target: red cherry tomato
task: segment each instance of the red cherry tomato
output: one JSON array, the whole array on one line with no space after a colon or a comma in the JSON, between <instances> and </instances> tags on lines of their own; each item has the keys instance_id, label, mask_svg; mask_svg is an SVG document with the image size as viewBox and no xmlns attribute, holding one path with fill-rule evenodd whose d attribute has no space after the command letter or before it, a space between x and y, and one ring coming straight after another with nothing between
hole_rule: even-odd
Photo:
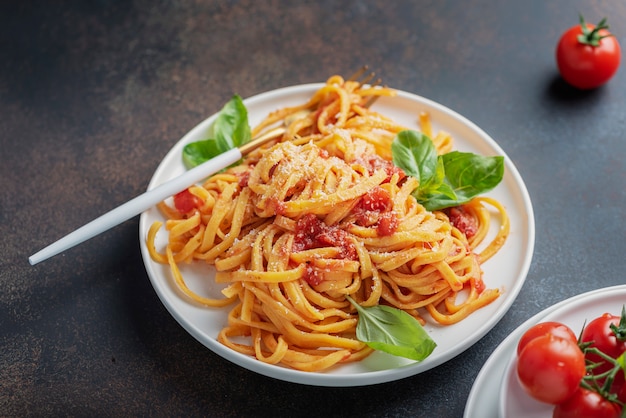
<instances>
[{"instance_id":1,"label":"red cherry tomato","mask_svg":"<svg viewBox=\"0 0 626 418\"><path fill-rule=\"evenodd\" d=\"M194 195L187 189L186 189L174 195L174 204L177 210L181 213L187 213L196 208L201 206L201 202L199 198Z\"/></svg>"},{"instance_id":2,"label":"red cherry tomato","mask_svg":"<svg viewBox=\"0 0 626 418\"><path fill-rule=\"evenodd\" d=\"M561 323L552 321L548 321L546 322L538 323L528 329L519 340L517 348L517 354L519 355L525 346L533 339L546 334L551 334L561 338L573 340L572 341L577 343L577 337L569 327Z\"/></svg>"},{"instance_id":3,"label":"red cherry tomato","mask_svg":"<svg viewBox=\"0 0 626 418\"><path fill-rule=\"evenodd\" d=\"M596 392L582 388L578 388L574 394L566 400L555 407L553 413L553 418L619 418L621 413L620 406L609 401Z\"/></svg>"},{"instance_id":4,"label":"red cherry tomato","mask_svg":"<svg viewBox=\"0 0 626 418\"><path fill-rule=\"evenodd\" d=\"M611 325L618 327L620 324L620 316L606 313L601 316L594 319L586 325L582 333L581 338L582 342L592 342L591 346L596 348L605 354L615 359L626 351L626 335L616 335ZM595 374L605 371L613 367L610 363L606 362L601 366L593 370ZM588 360L595 362L603 362L602 358L590 352L587 356Z\"/></svg>"},{"instance_id":5,"label":"red cherry tomato","mask_svg":"<svg viewBox=\"0 0 626 418\"><path fill-rule=\"evenodd\" d=\"M580 24L569 29L563 34L558 43L556 50L556 59L558 68L561 75L566 82L579 89L590 89L595 88L607 82L616 72L619 66L621 57L621 49L616 37L609 33L605 18L597 25L586 24L581 15Z\"/></svg>"},{"instance_id":6,"label":"red cherry tomato","mask_svg":"<svg viewBox=\"0 0 626 418\"><path fill-rule=\"evenodd\" d=\"M518 379L521 385L528 394L539 401L551 404L561 403L574 394L579 386L581 380L585 373L585 362L584 355L576 343L568 339L560 338L550 334L546 334L535 338L528 342L518 357L517 368Z\"/></svg>"}]
</instances>

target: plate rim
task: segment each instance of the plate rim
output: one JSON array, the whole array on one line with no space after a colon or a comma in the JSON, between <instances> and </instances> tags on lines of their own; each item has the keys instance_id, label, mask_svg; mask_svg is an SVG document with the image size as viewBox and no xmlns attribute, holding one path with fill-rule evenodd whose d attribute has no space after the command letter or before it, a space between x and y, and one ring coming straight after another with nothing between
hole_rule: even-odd
<instances>
[{"instance_id":1,"label":"plate rim","mask_svg":"<svg viewBox=\"0 0 626 418\"><path fill-rule=\"evenodd\" d=\"M487 321L477 328L469 342L463 341L454 349L450 350L436 361L425 363L415 363L400 367L345 375L322 372L304 372L267 364L232 350L222 345L213 337L203 336L203 332L175 309L156 286L152 262L147 251L145 243L147 216L148 211L141 214L139 225L139 240L145 267L153 288L166 309L188 333L206 347L226 360L252 371L266 376L289 382L317 386L340 387L356 387L398 380L429 370L457 356L477 342L493 328L508 311L518 295L526 279L533 257L535 241L535 225L533 208L527 188L519 172L510 158L496 141L475 123L448 107L432 100L413 93L395 89L398 97L426 106L445 114L457 123L471 131L480 138L482 144L486 144L505 159L505 175L509 175L516 186L515 195L520 197L523 205L521 213L527 217L521 223L527 227L523 229L522 234L526 241L524 245L525 254L513 286L506 289L507 295L492 321ZM183 145L200 132L207 130L217 116L215 113L197 124L172 146L158 165L148 185L148 191L158 185L157 179L173 157L179 153ZM325 83L309 83L279 88L258 94L242 100L247 107L269 101L273 98L314 92ZM381 97L380 102L396 99Z\"/></svg>"}]
</instances>

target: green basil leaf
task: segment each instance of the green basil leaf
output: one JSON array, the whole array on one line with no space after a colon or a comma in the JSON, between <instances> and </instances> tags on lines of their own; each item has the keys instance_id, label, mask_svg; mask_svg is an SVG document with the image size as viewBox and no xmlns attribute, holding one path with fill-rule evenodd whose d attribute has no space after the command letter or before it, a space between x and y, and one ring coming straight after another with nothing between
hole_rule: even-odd
<instances>
[{"instance_id":1,"label":"green basil leaf","mask_svg":"<svg viewBox=\"0 0 626 418\"><path fill-rule=\"evenodd\" d=\"M501 156L487 157L465 152L454 151L440 156L445 170L445 183L446 187L442 187L438 190L429 190L425 193L413 192L414 195L427 210L432 211L460 205L469 202L473 197L491 190L501 182L504 174L504 158Z\"/></svg>"},{"instance_id":2,"label":"green basil leaf","mask_svg":"<svg viewBox=\"0 0 626 418\"><path fill-rule=\"evenodd\" d=\"M411 130L407 130L398 133L392 142L392 156L394 164L401 168L406 174L416 178L419 182L419 187L412 193L420 203L426 202L434 196L442 195L451 200L456 199L456 195L450 186L445 183L446 175L444 161L441 157L437 155L436 148L429 137L419 132Z\"/></svg>"},{"instance_id":3,"label":"green basil leaf","mask_svg":"<svg viewBox=\"0 0 626 418\"><path fill-rule=\"evenodd\" d=\"M419 188L420 194L427 194L437 192L443 188L445 189L445 185L444 182L446 177L444 164L442 158L437 158L436 166L435 170L430 178L425 179L425 181L421 182Z\"/></svg>"},{"instance_id":4,"label":"green basil leaf","mask_svg":"<svg viewBox=\"0 0 626 418\"><path fill-rule=\"evenodd\" d=\"M184 147L182 155L184 164L188 168L192 168L220 154L225 151L219 146L217 141L213 139L209 139L207 140L199 141L188 144Z\"/></svg>"},{"instance_id":5,"label":"green basil leaf","mask_svg":"<svg viewBox=\"0 0 626 418\"><path fill-rule=\"evenodd\" d=\"M366 307L361 306L348 296L347 298L357 310L359 315L356 332L357 339L365 343L372 348L384 352L418 361L422 361L430 355L437 345L414 317L402 310L387 306L381 305Z\"/></svg>"},{"instance_id":6,"label":"green basil leaf","mask_svg":"<svg viewBox=\"0 0 626 418\"><path fill-rule=\"evenodd\" d=\"M247 110L240 96L234 95L231 99L220 111L209 132L209 139L194 142L186 145L183 149L183 161L187 168L192 168L224 152L249 142L251 138L251 133L248 121L248 115Z\"/></svg>"},{"instance_id":7,"label":"green basil leaf","mask_svg":"<svg viewBox=\"0 0 626 418\"><path fill-rule=\"evenodd\" d=\"M402 169L408 175L416 178L419 182L418 188L411 193L428 211L438 210L466 203L476 196L491 190L501 182L504 174L504 160L503 156L485 157L471 153L455 151L437 157L435 146L429 138L420 132L410 130L398 132L391 145L393 163Z\"/></svg>"},{"instance_id":8,"label":"green basil leaf","mask_svg":"<svg viewBox=\"0 0 626 418\"><path fill-rule=\"evenodd\" d=\"M477 195L491 190L499 184L503 177L504 173L504 158L501 156L487 157L465 152L453 151L442 156L444 164L447 182L452 186L459 200L468 201Z\"/></svg>"},{"instance_id":9,"label":"green basil leaf","mask_svg":"<svg viewBox=\"0 0 626 418\"><path fill-rule=\"evenodd\" d=\"M420 196L420 198L416 197L420 203L424 206L425 209L432 212L433 211L444 209L450 207L457 206L463 203L454 197L449 196L451 195L440 193L432 193L434 194ZM450 186L447 187L451 190Z\"/></svg>"},{"instance_id":10,"label":"green basil leaf","mask_svg":"<svg viewBox=\"0 0 626 418\"><path fill-rule=\"evenodd\" d=\"M219 144L227 144L228 148L223 151L226 151L249 142L251 134L248 122L248 115L247 110L240 96L234 95L231 99L221 110L212 127L212 137L216 139Z\"/></svg>"},{"instance_id":11,"label":"green basil leaf","mask_svg":"<svg viewBox=\"0 0 626 418\"><path fill-rule=\"evenodd\" d=\"M398 133L392 142L391 146L393 163L404 171L408 175L417 179L421 185L432 185L437 177L438 165L438 159L436 150L431 140L425 135L419 132L412 130L406 130Z\"/></svg>"}]
</instances>

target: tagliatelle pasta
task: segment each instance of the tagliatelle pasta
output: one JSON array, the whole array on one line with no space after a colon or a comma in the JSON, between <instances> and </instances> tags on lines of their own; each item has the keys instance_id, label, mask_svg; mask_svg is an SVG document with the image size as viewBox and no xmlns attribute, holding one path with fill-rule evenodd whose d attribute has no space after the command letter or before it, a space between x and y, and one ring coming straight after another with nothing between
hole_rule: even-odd
<instances>
[{"instance_id":1,"label":"tagliatelle pasta","mask_svg":"<svg viewBox=\"0 0 626 418\"><path fill-rule=\"evenodd\" d=\"M373 95L394 95L393 89L369 88L334 75L304 105L276 110L251 132L256 136L280 124L285 126L284 134L265 147L251 152L240 164L187 189L196 204L184 213L164 202L159 205L166 218L168 241L164 251L155 247L155 237L164 225L155 221L147 236L148 250L155 261L169 265L177 285L192 299L213 309L230 309L228 324L217 337L226 346L266 362L305 371L321 371L340 363L362 360L373 350L354 336L358 315L346 298L347 294L364 307L383 304L402 309L423 323L431 319L442 326L456 323L499 297L499 289L489 289L483 282L481 266L503 246L509 230L507 213L500 203L488 197L478 197L461 207L429 212L411 194L419 182L391 163L391 143L396 134L407 128L363 105ZM188 288L178 266L186 262L206 263L208 271L215 268L215 281L225 284L223 300L199 296ZM446 133L433 133L428 115L416 115L424 133L431 137L439 154L452 150L452 138ZM490 243L484 243L490 228L498 228L496 236ZM494 209L498 221L491 220Z\"/></svg>"}]
</instances>

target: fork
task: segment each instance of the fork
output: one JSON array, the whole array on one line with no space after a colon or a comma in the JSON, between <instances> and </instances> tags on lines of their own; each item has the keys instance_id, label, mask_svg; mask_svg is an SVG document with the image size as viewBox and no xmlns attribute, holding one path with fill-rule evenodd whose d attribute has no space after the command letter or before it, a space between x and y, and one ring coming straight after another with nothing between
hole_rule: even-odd
<instances>
[{"instance_id":1,"label":"fork","mask_svg":"<svg viewBox=\"0 0 626 418\"><path fill-rule=\"evenodd\" d=\"M235 163L247 154L283 133L285 128L281 126L266 133L237 148L225 152L187 171L183 174L160 185L155 188L140 195L95 219L37 252L29 257L30 264L34 265L81 243L120 224L154 206L160 202L211 175ZM374 72L368 72L368 67L364 66L348 78L349 81L356 81L360 79L359 84L368 84L375 76ZM367 107L371 106L378 96L373 96L363 105ZM380 78L369 86L378 86L381 82Z\"/></svg>"}]
</instances>

